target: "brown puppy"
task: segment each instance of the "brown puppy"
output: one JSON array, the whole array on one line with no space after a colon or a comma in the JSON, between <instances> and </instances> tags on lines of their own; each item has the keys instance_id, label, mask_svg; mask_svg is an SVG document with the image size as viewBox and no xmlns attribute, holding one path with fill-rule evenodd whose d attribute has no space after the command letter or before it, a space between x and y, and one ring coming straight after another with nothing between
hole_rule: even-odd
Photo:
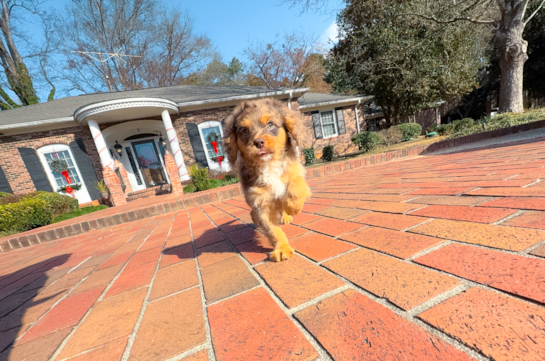
<instances>
[{"instance_id":1,"label":"brown puppy","mask_svg":"<svg viewBox=\"0 0 545 361\"><path fill-rule=\"evenodd\" d=\"M259 101L244 102L237 106L232 114L226 121L224 132L228 144L230 164L234 165L240 153L240 158L236 165L240 174L241 183L247 204L252 208L251 215L253 222L261 228L274 247L270 255L271 261L282 261L292 256L293 252L284 233L279 227L279 223L286 224L291 223L292 217L302 210L305 201L310 195L310 190L305 181L305 173L296 146L301 148L309 136L309 131L304 125L300 113L289 109L284 103L273 99L264 99Z\"/></svg>"}]
</instances>

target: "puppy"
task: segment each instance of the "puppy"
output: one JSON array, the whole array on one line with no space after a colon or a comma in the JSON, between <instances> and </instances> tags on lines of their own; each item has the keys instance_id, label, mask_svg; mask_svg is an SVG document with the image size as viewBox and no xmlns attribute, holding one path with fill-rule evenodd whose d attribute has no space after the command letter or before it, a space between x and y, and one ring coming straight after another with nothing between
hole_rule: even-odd
<instances>
[{"instance_id":1,"label":"puppy","mask_svg":"<svg viewBox=\"0 0 545 361\"><path fill-rule=\"evenodd\" d=\"M289 109L284 103L274 99L264 99L250 102L243 102L235 108L233 113L226 121L224 129L230 163L234 166L239 154L240 158L236 164L240 175L241 184L246 202L251 208L251 216L254 223L262 229L274 248L269 256L272 261L286 260L293 255L293 250L279 224L289 224L292 220L292 216L298 214L302 209L305 201L310 195L310 190L305 181L305 170L301 163L297 146L301 147L308 141L309 131L305 126L300 113Z\"/></svg>"}]
</instances>

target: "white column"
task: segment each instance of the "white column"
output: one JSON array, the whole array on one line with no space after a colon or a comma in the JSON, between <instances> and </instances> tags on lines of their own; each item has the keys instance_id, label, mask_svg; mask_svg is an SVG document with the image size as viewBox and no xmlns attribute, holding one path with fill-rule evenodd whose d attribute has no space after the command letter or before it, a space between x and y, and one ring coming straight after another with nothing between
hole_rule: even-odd
<instances>
[{"instance_id":1,"label":"white column","mask_svg":"<svg viewBox=\"0 0 545 361\"><path fill-rule=\"evenodd\" d=\"M178 139L177 134L173 126L168 110L163 110L161 115L170 145L171 150L179 173L180 180L190 180L184 161L182 152L180 148Z\"/></svg>"},{"instance_id":2,"label":"white column","mask_svg":"<svg viewBox=\"0 0 545 361\"><path fill-rule=\"evenodd\" d=\"M103 168L108 166L114 171L114 162L112 158L109 150L107 146L104 138L96 121L92 120L88 120L88 124L97 150L99 153L100 158Z\"/></svg>"}]
</instances>

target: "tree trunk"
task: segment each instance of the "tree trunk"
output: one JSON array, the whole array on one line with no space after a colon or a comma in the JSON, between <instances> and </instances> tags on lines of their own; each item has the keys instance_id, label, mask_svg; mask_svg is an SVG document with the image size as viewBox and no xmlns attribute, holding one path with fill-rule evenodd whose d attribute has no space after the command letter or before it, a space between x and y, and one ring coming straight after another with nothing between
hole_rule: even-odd
<instances>
[{"instance_id":1,"label":"tree trunk","mask_svg":"<svg viewBox=\"0 0 545 361\"><path fill-rule=\"evenodd\" d=\"M502 17L497 34L498 48L500 59L501 78L500 87L499 112L515 112L519 113L524 111L523 102L523 71L525 62L528 58L527 53L527 43L522 37L524 29L524 18L525 6L520 5L518 6L507 6L502 9Z\"/></svg>"}]
</instances>

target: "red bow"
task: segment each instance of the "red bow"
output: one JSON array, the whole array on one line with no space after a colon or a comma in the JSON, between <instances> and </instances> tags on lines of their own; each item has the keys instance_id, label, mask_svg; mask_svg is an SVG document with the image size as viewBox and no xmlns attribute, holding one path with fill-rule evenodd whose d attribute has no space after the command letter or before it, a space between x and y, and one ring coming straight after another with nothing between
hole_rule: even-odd
<instances>
[{"instance_id":1,"label":"red bow","mask_svg":"<svg viewBox=\"0 0 545 361\"><path fill-rule=\"evenodd\" d=\"M217 157L217 160L220 166L221 167L223 159L225 159L221 156Z\"/></svg>"},{"instance_id":2,"label":"red bow","mask_svg":"<svg viewBox=\"0 0 545 361\"><path fill-rule=\"evenodd\" d=\"M75 191L70 187L66 187L65 190L67 193L71 194Z\"/></svg>"},{"instance_id":3,"label":"red bow","mask_svg":"<svg viewBox=\"0 0 545 361\"><path fill-rule=\"evenodd\" d=\"M69 176L69 172L66 170L62 171L61 174L65 177L66 181L68 184L72 183L72 182Z\"/></svg>"},{"instance_id":4,"label":"red bow","mask_svg":"<svg viewBox=\"0 0 545 361\"><path fill-rule=\"evenodd\" d=\"M216 141L212 141L211 144L212 144L214 148L214 152L217 153L218 153L217 147L218 143Z\"/></svg>"}]
</instances>

